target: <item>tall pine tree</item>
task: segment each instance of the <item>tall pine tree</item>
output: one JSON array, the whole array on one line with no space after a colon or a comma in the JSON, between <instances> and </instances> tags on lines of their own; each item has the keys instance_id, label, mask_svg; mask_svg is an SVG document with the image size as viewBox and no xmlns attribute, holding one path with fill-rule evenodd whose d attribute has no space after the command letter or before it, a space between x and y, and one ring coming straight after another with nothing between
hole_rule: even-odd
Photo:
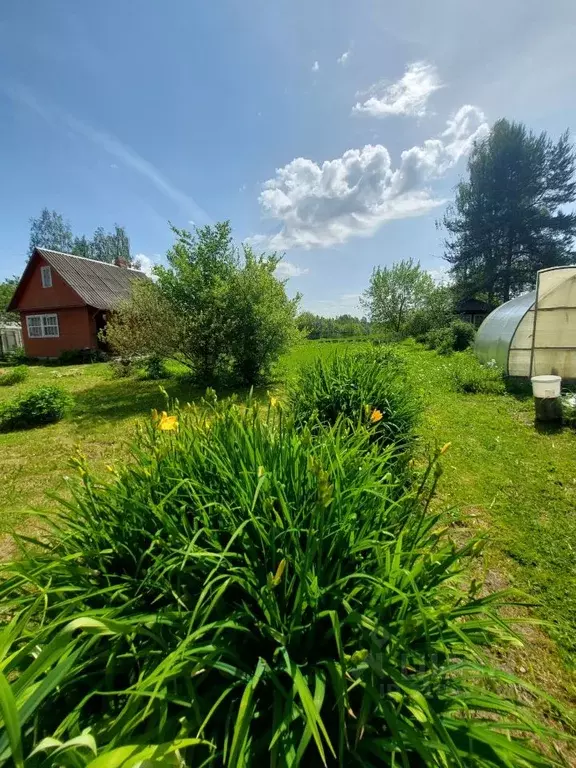
<instances>
[{"instance_id":1,"label":"tall pine tree","mask_svg":"<svg viewBox=\"0 0 576 768\"><path fill-rule=\"evenodd\" d=\"M534 285L537 269L568 264L574 259L573 242L576 232L576 213L564 208L576 200L576 153L566 132L554 143L544 131L539 136L529 132L523 124L501 119L495 123L489 135L475 146L468 161L469 178L458 185L454 204L449 208L443 220L447 232L445 259L452 265L451 271L460 294L485 294L491 301L505 301Z\"/></svg>"}]
</instances>

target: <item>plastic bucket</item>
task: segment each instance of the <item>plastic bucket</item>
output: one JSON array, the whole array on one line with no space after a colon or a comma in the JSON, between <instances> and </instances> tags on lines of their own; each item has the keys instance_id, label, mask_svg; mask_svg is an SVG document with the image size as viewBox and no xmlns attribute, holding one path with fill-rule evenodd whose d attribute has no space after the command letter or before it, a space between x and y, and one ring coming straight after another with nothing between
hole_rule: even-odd
<instances>
[{"instance_id":1,"label":"plastic bucket","mask_svg":"<svg viewBox=\"0 0 576 768\"><path fill-rule=\"evenodd\" d=\"M533 391L533 397L542 399L559 398L561 391L561 377L557 375L539 375L531 378L531 380Z\"/></svg>"}]
</instances>

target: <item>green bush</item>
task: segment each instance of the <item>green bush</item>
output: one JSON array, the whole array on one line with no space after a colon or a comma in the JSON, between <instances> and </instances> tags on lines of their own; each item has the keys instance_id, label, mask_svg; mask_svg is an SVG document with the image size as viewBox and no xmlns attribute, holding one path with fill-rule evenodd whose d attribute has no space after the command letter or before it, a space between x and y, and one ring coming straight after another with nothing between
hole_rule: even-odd
<instances>
[{"instance_id":1,"label":"green bush","mask_svg":"<svg viewBox=\"0 0 576 768\"><path fill-rule=\"evenodd\" d=\"M24 364L31 361L33 359L28 357L23 347L17 347L10 350L6 353L5 358L8 362L14 365Z\"/></svg>"},{"instance_id":2,"label":"green bush","mask_svg":"<svg viewBox=\"0 0 576 768\"><path fill-rule=\"evenodd\" d=\"M52 547L41 544L3 569L0 591L6 622L16 609L29 624L22 629L17 651L2 656L3 673L16 693L11 728L22 718L25 755L43 737L54 734L61 740L89 729L99 745L170 743L177 739L205 738L214 746L182 754L180 765L263 766L463 766L543 766L544 762L521 736L538 730L521 704L506 696L504 685L516 680L488 666L481 650L515 637L496 613L504 597L462 590L462 570L481 545L476 540L458 549L439 528L440 518L426 513L435 471L429 472L420 492L393 493L401 480L390 473L391 449L370 448L370 427L351 430L343 421L316 434L295 428L292 419L272 406L263 420L257 407L207 405L156 418L141 430L130 465L119 468L105 484L78 460L82 483L55 520ZM14 620L2 636L4 650L14 633ZM0 732L0 748L9 754L10 740Z\"/></svg>"},{"instance_id":3,"label":"green bush","mask_svg":"<svg viewBox=\"0 0 576 768\"><path fill-rule=\"evenodd\" d=\"M500 394L506 391L502 371L495 365L482 365L471 352L456 352L450 360L450 376L453 388L458 392L465 393L473 393Z\"/></svg>"},{"instance_id":4,"label":"green bush","mask_svg":"<svg viewBox=\"0 0 576 768\"><path fill-rule=\"evenodd\" d=\"M98 362L104 362L109 358L103 350L86 348L84 349L74 349L62 351L58 358L58 364L63 365L69 365L88 364Z\"/></svg>"},{"instance_id":5,"label":"green bush","mask_svg":"<svg viewBox=\"0 0 576 768\"><path fill-rule=\"evenodd\" d=\"M134 372L134 365L131 359L116 358L110 362L110 369L112 378L129 378Z\"/></svg>"},{"instance_id":6,"label":"green bush","mask_svg":"<svg viewBox=\"0 0 576 768\"><path fill-rule=\"evenodd\" d=\"M0 431L4 432L33 427L61 421L72 401L69 394L55 386L43 386L24 393L20 396L0 406Z\"/></svg>"},{"instance_id":7,"label":"green bush","mask_svg":"<svg viewBox=\"0 0 576 768\"><path fill-rule=\"evenodd\" d=\"M448 326L431 331L425 336L425 343L431 349L435 349L439 354L448 355L455 351L463 351L473 345L476 331L473 325L460 320L454 320Z\"/></svg>"},{"instance_id":8,"label":"green bush","mask_svg":"<svg viewBox=\"0 0 576 768\"><path fill-rule=\"evenodd\" d=\"M0 374L0 386L11 386L23 382L28 377L29 373L28 368L24 365L19 365Z\"/></svg>"},{"instance_id":9,"label":"green bush","mask_svg":"<svg viewBox=\"0 0 576 768\"><path fill-rule=\"evenodd\" d=\"M144 362L144 378L148 380L161 380L169 377L169 373L166 367L164 359L158 355L149 355Z\"/></svg>"},{"instance_id":10,"label":"green bush","mask_svg":"<svg viewBox=\"0 0 576 768\"><path fill-rule=\"evenodd\" d=\"M341 417L355 425L371 423L373 430L372 436L385 445L395 444L399 450L405 450L411 445L420 409L420 403L406 380L404 360L389 347L378 347L355 353L336 355L327 361L319 359L301 371L299 378L288 390L288 401L297 425L301 426L316 420L323 425L334 425ZM380 415L380 421L370 421Z\"/></svg>"}]
</instances>

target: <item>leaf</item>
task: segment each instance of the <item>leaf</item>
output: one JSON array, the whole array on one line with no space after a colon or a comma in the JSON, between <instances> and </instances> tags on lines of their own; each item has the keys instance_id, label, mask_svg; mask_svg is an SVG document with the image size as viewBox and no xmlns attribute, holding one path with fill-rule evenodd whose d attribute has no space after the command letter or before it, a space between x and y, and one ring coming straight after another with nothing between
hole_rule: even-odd
<instances>
[{"instance_id":1,"label":"leaf","mask_svg":"<svg viewBox=\"0 0 576 768\"><path fill-rule=\"evenodd\" d=\"M0 672L0 706L12 757L16 768L24 768L24 764L21 731L19 719L19 715L15 699L10 686L4 674Z\"/></svg>"}]
</instances>

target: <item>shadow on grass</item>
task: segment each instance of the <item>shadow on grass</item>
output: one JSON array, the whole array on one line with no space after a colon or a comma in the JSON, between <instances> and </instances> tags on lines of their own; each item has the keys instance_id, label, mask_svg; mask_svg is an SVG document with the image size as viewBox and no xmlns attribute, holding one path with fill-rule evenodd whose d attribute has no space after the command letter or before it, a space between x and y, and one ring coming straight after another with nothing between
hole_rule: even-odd
<instances>
[{"instance_id":1,"label":"shadow on grass","mask_svg":"<svg viewBox=\"0 0 576 768\"><path fill-rule=\"evenodd\" d=\"M200 400L206 392L206 388L197 386L183 379L170 379L158 381L146 381L127 378L102 382L91 388L74 393L75 404L72 417L86 422L99 418L114 421L149 414L152 409L162 410L166 408L166 398L161 388L165 390L170 400L177 399L182 404ZM248 397L249 389L240 390L217 390L220 399L236 394L242 399ZM254 390L253 396L257 400L264 400L266 396L266 388L262 387Z\"/></svg>"},{"instance_id":2,"label":"shadow on grass","mask_svg":"<svg viewBox=\"0 0 576 768\"><path fill-rule=\"evenodd\" d=\"M505 386L507 393L518 399L516 400L524 401L532 397L532 389L531 382L525 378L506 376L504 379Z\"/></svg>"}]
</instances>

